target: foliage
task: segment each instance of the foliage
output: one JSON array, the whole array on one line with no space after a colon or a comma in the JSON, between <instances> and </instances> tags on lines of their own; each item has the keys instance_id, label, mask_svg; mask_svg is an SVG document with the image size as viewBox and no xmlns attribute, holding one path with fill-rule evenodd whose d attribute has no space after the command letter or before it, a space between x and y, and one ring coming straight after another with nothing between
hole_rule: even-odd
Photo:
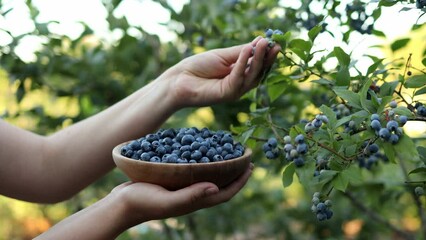
<instances>
[{"instance_id":1,"label":"foliage","mask_svg":"<svg viewBox=\"0 0 426 240\"><path fill-rule=\"evenodd\" d=\"M148 227L155 223L144 224L123 234L120 238L130 239L142 236L153 239L210 238L226 238L231 236L288 238L341 238L345 237L387 239L394 235L407 239L426 238L426 197L415 195L414 188L426 185L426 154L424 135L411 137L404 131L399 133L396 145L382 140L371 127L371 115L377 113L383 126L392 119L399 121L400 116L408 116L408 124L426 120L418 111L418 103L426 104L426 46L420 46L411 54L399 59L390 59L368 54L362 61L369 66L361 70L359 63L345 47L354 36L369 35L384 39L385 35L373 26L385 8L399 5L402 11L411 11L419 16L418 24L426 8L415 9L413 1L384 0L378 1L296 1L295 6L284 6L277 1L230 0L192 1L184 6L181 12L177 12L166 1L158 0L161 5L171 13L171 26L183 26L176 29L177 41L163 44L158 36L150 34L137 26L131 26L125 18L117 18L112 14L122 1L104 1L110 31L120 31L122 36L111 43L97 39L92 30L83 22L84 31L75 39L53 33L48 28L56 22L41 23L37 19L38 11L29 0L27 4L34 24L34 31L20 36L12 36L7 29L0 29L11 38L10 43L0 48L0 70L7 78L15 99L7 103L2 118L21 125L24 119L31 119L33 123L28 129L43 134L48 134L62 127L90 116L111 105L152 80L163 71L188 55L211 49L248 42L268 28L281 30L285 34L274 38L283 48L276 62L259 87L245 95L242 100L231 104L222 104L202 109L185 109L175 114L165 125L174 127L194 124L193 117L203 120L210 114L215 118L198 124L215 129L230 129L248 146L254 149L254 159L257 169L247 187L229 203L182 217L158 222L161 231L157 232ZM105 195L114 186L126 180L121 172L115 170L66 203L69 213L79 210ZM285 136L289 135L293 140L299 133L303 135L310 150L304 156L304 166L298 167L284 156ZM319 222L311 210L312 195L316 192L332 200L334 216L329 220ZM44 39L42 48L35 52L35 61L24 62L17 53L17 49L24 39L33 36ZM65 108L76 108L73 112L51 113L46 103L34 101L37 90L55 99L66 99ZM367 168L361 162L371 144L377 144L386 161L379 161ZM266 159L261 146L272 137L278 140L280 154L276 160ZM318 39L326 34L342 41L342 45L326 51L326 47L317 45ZM394 41L389 47L393 54L402 51L413 40L408 36ZM306 132L305 125L315 120L318 114L326 115L328 122ZM425 26L415 24L411 32L421 31ZM0 9L4 16L14 9L7 9L5 4ZM53 223L58 221L45 211L45 216ZM326 160L326 164L318 164L318 159ZM394 99L398 107L389 106ZM129 28L139 34L130 34ZM423 60L414 62L414 56Z\"/></svg>"}]
</instances>

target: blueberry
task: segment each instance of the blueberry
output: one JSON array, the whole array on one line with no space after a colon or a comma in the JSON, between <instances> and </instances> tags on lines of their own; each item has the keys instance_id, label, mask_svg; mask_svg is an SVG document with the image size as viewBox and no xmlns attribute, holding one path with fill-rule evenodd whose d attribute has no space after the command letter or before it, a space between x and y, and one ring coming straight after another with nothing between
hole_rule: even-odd
<instances>
[{"instance_id":1,"label":"blueberry","mask_svg":"<svg viewBox=\"0 0 426 240\"><path fill-rule=\"evenodd\" d=\"M220 155L218 154L214 156L213 159L214 162L221 161L223 160L223 157Z\"/></svg>"},{"instance_id":2,"label":"blueberry","mask_svg":"<svg viewBox=\"0 0 426 240\"><path fill-rule=\"evenodd\" d=\"M380 121L375 119L371 121L370 126L372 129L376 130L380 130L381 126L380 122L378 122Z\"/></svg>"},{"instance_id":3,"label":"blueberry","mask_svg":"<svg viewBox=\"0 0 426 240\"><path fill-rule=\"evenodd\" d=\"M213 157L218 154L216 149L214 148L210 148L205 155L211 160L213 160Z\"/></svg>"},{"instance_id":4,"label":"blueberry","mask_svg":"<svg viewBox=\"0 0 426 240\"><path fill-rule=\"evenodd\" d=\"M333 211L329 209L328 208L325 212L325 213L327 217L327 219L331 219L331 218L333 215Z\"/></svg>"},{"instance_id":5,"label":"blueberry","mask_svg":"<svg viewBox=\"0 0 426 240\"><path fill-rule=\"evenodd\" d=\"M402 115L400 116L399 117L399 121L401 125L405 125L408 120L407 116Z\"/></svg>"},{"instance_id":6,"label":"blueberry","mask_svg":"<svg viewBox=\"0 0 426 240\"><path fill-rule=\"evenodd\" d=\"M300 134L295 137L295 142L299 144L303 143L304 141L304 135Z\"/></svg>"},{"instance_id":7,"label":"blueberry","mask_svg":"<svg viewBox=\"0 0 426 240\"><path fill-rule=\"evenodd\" d=\"M233 138L231 134L225 134L221 139L220 143L223 145L226 143L230 143L233 144L234 140L233 142Z\"/></svg>"},{"instance_id":8,"label":"blueberry","mask_svg":"<svg viewBox=\"0 0 426 240\"><path fill-rule=\"evenodd\" d=\"M159 140L159 139L158 135L154 134L149 134L146 136L146 140L152 143L154 141Z\"/></svg>"},{"instance_id":9,"label":"blueberry","mask_svg":"<svg viewBox=\"0 0 426 240\"><path fill-rule=\"evenodd\" d=\"M267 142L272 148L276 148L278 144L277 139L273 137L271 138L269 138Z\"/></svg>"},{"instance_id":10,"label":"blueberry","mask_svg":"<svg viewBox=\"0 0 426 240\"><path fill-rule=\"evenodd\" d=\"M328 207L331 207L332 205L332 201L328 199L323 203Z\"/></svg>"},{"instance_id":11,"label":"blueberry","mask_svg":"<svg viewBox=\"0 0 426 240\"><path fill-rule=\"evenodd\" d=\"M147 152L145 152L141 154L140 159L144 161L149 161L151 157L151 155Z\"/></svg>"},{"instance_id":12,"label":"blueberry","mask_svg":"<svg viewBox=\"0 0 426 240\"><path fill-rule=\"evenodd\" d=\"M320 115L320 120L325 123L328 123L329 121L327 116L325 115Z\"/></svg>"},{"instance_id":13,"label":"blueberry","mask_svg":"<svg viewBox=\"0 0 426 240\"><path fill-rule=\"evenodd\" d=\"M391 134L388 128L381 128L379 131L379 137L385 140L388 140L391 135Z\"/></svg>"},{"instance_id":14,"label":"blueberry","mask_svg":"<svg viewBox=\"0 0 426 240\"><path fill-rule=\"evenodd\" d=\"M202 163L209 163L210 161L211 160L207 157L202 157L199 162Z\"/></svg>"},{"instance_id":15,"label":"blueberry","mask_svg":"<svg viewBox=\"0 0 426 240\"><path fill-rule=\"evenodd\" d=\"M397 144L399 140L399 136L395 134L391 134L391 135L388 140L389 142L393 144Z\"/></svg>"},{"instance_id":16,"label":"blueberry","mask_svg":"<svg viewBox=\"0 0 426 240\"><path fill-rule=\"evenodd\" d=\"M370 145L369 144L368 151L373 154L378 152L379 148L377 144L374 143Z\"/></svg>"},{"instance_id":17,"label":"blueberry","mask_svg":"<svg viewBox=\"0 0 426 240\"><path fill-rule=\"evenodd\" d=\"M319 221L323 221L327 219L327 217L326 213L319 212L321 213L317 213L317 218Z\"/></svg>"},{"instance_id":18,"label":"blueberry","mask_svg":"<svg viewBox=\"0 0 426 240\"><path fill-rule=\"evenodd\" d=\"M389 129L391 131L396 131L396 129L397 129L399 125L398 124L395 120L390 120L387 124L386 126L388 130Z\"/></svg>"},{"instance_id":19,"label":"blueberry","mask_svg":"<svg viewBox=\"0 0 426 240\"><path fill-rule=\"evenodd\" d=\"M200 142L194 141L190 146L192 151L198 150L200 148L201 144Z\"/></svg>"},{"instance_id":20,"label":"blueberry","mask_svg":"<svg viewBox=\"0 0 426 240\"><path fill-rule=\"evenodd\" d=\"M302 155L307 153L308 149L307 144L303 143L299 144L298 144L296 148L296 149L299 154L303 154Z\"/></svg>"},{"instance_id":21,"label":"blueberry","mask_svg":"<svg viewBox=\"0 0 426 240\"><path fill-rule=\"evenodd\" d=\"M370 118L371 121L376 120L380 120L380 118L378 114L372 114Z\"/></svg>"},{"instance_id":22,"label":"blueberry","mask_svg":"<svg viewBox=\"0 0 426 240\"><path fill-rule=\"evenodd\" d=\"M321 212L326 210L327 206L326 207L325 203L321 202L317 204L317 210Z\"/></svg>"},{"instance_id":23,"label":"blueberry","mask_svg":"<svg viewBox=\"0 0 426 240\"><path fill-rule=\"evenodd\" d=\"M288 135L286 135L283 139L285 144L290 144L291 142L291 137Z\"/></svg>"},{"instance_id":24,"label":"blueberry","mask_svg":"<svg viewBox=\"0 0 426 240\"><path fill-rule=\"evenodd\" d=\"M421 116L426 116L426 107L422 105L421 107L420 105L417 109L417 114Z\"/></svg>"},{"instance_id":25,"label":"blueberry","mask_svg":"<svg viewBox=\"0 0 426 240\"><path fill-rule=\"evenodd\" d=\"M228 155L227 153L224 157L224 160L229 160L234 158L233 154L228 153Z\"/></svg>"},{"instance_id":26,"label":"blueberry","mask_svg":"<svg viewBox=\"0 0 426 240\"><path fill-rule=\"evenodd\" d=\"M153 156L152 158L151 156L150 162L161 162L161 158L157 156Z\"/></svg>"},{"instance_id":27,"label":"blueberry","mask_svg":"<svg viewBox=\"0 0 426 240\"><path fill-rule=\"evenodd\" d=\"M298 157L293 160L296 167L300 167L304 165L304 159L302 157Z\"/></svg>"},{"instance_id":28,"label":"blueberry","mask_svg":"<svg viewBox=\"0 0 426 240\"><path fill-rule=\"evenodd\" d=\"M202 157L202 153L198 150L196 150L192 152L191 155L191 159L197 160L197 161L201 159Z\"/></svg>"},{"instance_id":29,"label":"blueberry","mask_svg":"<svg viewBox=\"0 0 426 240\"><path fill-rule=\"evenodd\" d=\"M197 163L197 161L193 159L192 159L188 162L192 164Z\"/></svg>"},{"instance_id":30,"label":"blueberry","mask_svg":"<svg viewBox=\"0 0 426 240\"><path fill-rule=\"evenodd\" d=\"M284 145L284 150L285 152L289 152L294 148L292 144L289 143Z\"/></svg>"},{"instance_id":31,"label":"blueberry","mask_svg":"<svg viewBox=\"0 0 426 240\"><path fill-rule=\"evenodd\" d=\"M305 132L309 132L315 129L314 125L310 122L308 122L305 126L304 128Z\"/></svg>"},{"instance_id":32,"label":"blueberry","mask_svg":"<svg viewBox=\"0 0 426 240\"><path fill-rule=\"evenodd\" d=\"M137 150L141 149L141 145L140 144L137 140L134 140L129 143L129 147L133 150Z\"/></svg>"},{"instance_id":33,"label":"blueberry","mask_svg":"<svg viewBox=\"0 0 426 240\"><path fill-rule=\"evenodd\" d=\"M312 199L312 203L316 206L320 201L319 196L320 195L316 196L315 197L315 193Z\"/></svg>"},{"instance_id":34,"label":"blueberry","mask_svg":"<svg viewBox=\"0 0 426 240\"><path fill-rule=\"evenodd\" d=\"M389 106L392 108L396 108L397 106L397 102L395 100L391 100L393 101L389 102Z\"/></svg>"},{"instance_id":35,"label":"blueberry","mask_svg":"<svg viewBox=\"0 0 426 240\"><path fill-rule=\"evenodd\" d=\"M179 158L177 161L178 164L181 164L188 163L188 160Z\"/></svg>"},{"instance_id":36,"label":"blueberry","mask_svg":"<svg viewBox=\"0 0 426 240\"><path fill-rule=\"evenodd\" d=\"M234 151L233 144L229 143L225 143L223 146L223 149L228 152L233 152Z\"/></svg>"},{"instance_id":37,"label":"blueberry","mask_svg":"<svg viewBox=\"0 0 426 240\"><path fill-rule=\"evenodd\" d=\"M274 31L271 29L267 29L265 32L265 37L267 38L271 38L273 34Z\"/></svg>"},{"instance_id":38,"label":"blueberry","mask_svg":"<svg viewBox=\"0 0 426 240\"><path fill-rule=\"evenodd\" d=\"M316 119L315 118L312 122L312 125L316 128L320 128L322 124L322 120Z\"/></svg>"},{"instance_id":39,"label":"blueberry","mask_svg":"<svg viewBox=\"0 0 426 240\"><path fill-rule=\"evenodd\" d=\"M276 35L283 35L283 32L281 30L277 29L273 31L273 34Z\"/></svg>"},{"instance_id":40,"label":"blueberry","mask_svg":"<svg viewBox=\"0 0 426 240\"><path fill-rule=\"evenodd\" d=\"M424 188L420 186L417 186L414 190L414 191L417 196L421 196L424 195Z\"/></svg>"},{"instance_id":41,"label":"blueberry","mask_svg":"<svg viewBox=\"0 0 426 240\"><path fill-rule=\"evenodd\" d=\"M191 145L195 140L194 136L189 134L187 134L183 136L181 142L182 145Z\"/></svg>"},{"instance_id":42,"label":"blueberry","mask_svg":"<svg viewBox=\"0 0 426 240\"><path fill-rule=\"evenodd\" d=\"M201 145L198 150L203 154L201 155L206 155L206 154L208 151L209 150L207 146Z\"/></svg>"},{"instance_id":43,"label":"blueberry","mask_svg":"<svg viewBox=\"0 0 426 240\"><path fill-rule=\"evenodd\" d=\"M189 151L186 151L182 152L182 153L180 157L184 159L188 159L187 160L191 159L191 152Z\"/></svg>"},{"instance_id":44,"label":"blueberry","mask_svg":"<svg viewBox=\"0 0 426 240\"><path fill-rule=\"evenodd\" d=\"M274 159L278 157L276 153L274 151L270 150L271 151L267 151L265 154L266 158L269 159Z\"/></svg>"}]
</instances>

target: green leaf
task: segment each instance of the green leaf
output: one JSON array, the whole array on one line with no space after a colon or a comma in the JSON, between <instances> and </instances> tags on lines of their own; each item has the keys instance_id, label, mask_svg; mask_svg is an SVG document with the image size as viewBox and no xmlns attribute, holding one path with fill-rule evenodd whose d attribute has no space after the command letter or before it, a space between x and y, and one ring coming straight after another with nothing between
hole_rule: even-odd
<instances>
[{"instance_id":1,"label":"green leaf","mask_svg":"<svg viewBox=\"0 0 426 240\"><path fill-rule=\"evenodd\" d=\"M345 89L337 88L333 88L333 90L336 94L338 96L347 101L347 104L356 108L362 109L360 108L362 108L359 94L356 93L352 91Z\"/></svg>"},{"instance_id":2,"label":"green leaf","mask_svg":"<svg viewBox=\"0 0 426 240\"><path fill-rule=\"evenodd\" d=\"M423 58L422 63L426 68L426 58Z\"/></svg>"},{"instance_id":3,"label":"green leaf","mask_svg":"<svg viewBox=\"0 0 426 240\"><path fill-rule=\"evenodd\" d=\"M393 81L391 82L385 82L381 85L380 90L380 96L392 96L395 90L399 83L399 81Z\"/></svg>"},{"instance_id":4,"label":"green leaf","mask_svg":"<svg viewBox=\"0 0 426 240\"><path fill-rule=\"evenodd\" d=\"M282 175L282 181L284 188L287 187L291 185L293 181L293 177L295 172L295 166L293 162L291 162L285 167L283 172Z\"/></svg>"},{"instance_id":5,"label":"green leaf","mask_svg":"<svg viewBox=\"0 0 426 240\"><path fill-rule=\"evenodd\" d=\"M340 65L345 66L349 66L350 60L350 56L344 52L342 48L338 47L335 47L333 51L340 64Z\"/></svg>"},{"instance_id":6,"label":"green leaf","mask_svg":"<svg viewBox=\"0 0 426 240\"><path fill-rule=\"evenodd\" d=\"M396 154L394 149L390 143L383 143L382 147L383 147L384 152L386 156L389 160L391 163L395 163L396 162L395 157Z\"/></svg>"},{"instance_id":7,"label":"green leaf","mask_svg":"<svg viewBox=\"0 0 426 240\"><path fill-rule=\"evenodd\" d=\"M268 86L268 94L272 103L274 101L283 94L287 89L288 83L286 82L280 82Z\"/></svg>"},{"instance_id":8,"label":"green leaf","mask_svg":"<svg viewBox=\"0 0 426 240\"><path fill-rule=\"evenodd\" d=\"M350 82L350 75L349 70L347 66L343 65L343 67L342 65L337 73L336 78L336 85L339 86L349 86Z\"/></svg>"},{"instance_id":9,"label":"green leaf","mask_svg":"<svg viewBox=\"0 0 426 240\"><path fill-rule=\"evenodd\" d=\"M426 173L426 167L419 167L409 172L409 174L424 173Z\"/></svg>"},{"instance_id":10,"label":"green leaf","mask_svg":"<svg viewBox=\"0 0 426 240\"><path fill-rule=\"evenodd\" d=\"M424 75L419 75L413 76L407 79L404 85L407 88L417 88L422 87L426 85L426 74L422 74Z\"/></svg>"},{"instance_id":11,"label":"green leaf","mask_svg":"<svg viewBox=\"0 0 426 240\"><path fill-rule=\"evenodd\" d=\"M333 178L332 184L335 189L339 190L344 192L345 191L347 187L349 182L347 178L342 173L344 172L340 172L335 178Z\"/></svg>"},{"instance_id":12,"label":"green leaf","mask_svg":"<svg viewBox=\"0 0 426 240\"><path fill-rule=\"evenodd\" d=\"M243 132L241 136L242 136L242 144L245 144L250 137L252 136L254 131L255 131L256 127L252 127L247 130L248 131Z\"/></svg>"},{"instance_id":13,"label":"green leaf","mask_svg":"<svg viewBox=\"0 0 426 240\"><path fill-rule=\"evenodd\" d=\"M366 73L367 76L374 72L382 62L385 59L380 59L376 61L371 65L370 65L367 71L367 75Z\"/></svg>"},{"instance_id":14,"label":"green leaf","mask_svg":"<svg viewBox=\"0 0 426 240\"><path fill-rule=\"evenodd\" d=\"M403 106L398 106L397 108L393 109L394 112L399 115L411 116L413 114L407 107Z\"/></svg>"},{"instance_id":15,"label":"green leaf","mask_svg":"<svg viewBox=\"0 0 426 240\"><path fill-rule=\"evenodd\" d=\"M402 38L404 39L399 39L395 41L391 44L391 50L394 52L406 46L410 40L410 38Z\"/></svg>"},{"instance_id":16,"label":"green leaf","mask_svg":"<svg viewBox=\"0 0 426 240\"><path fill-rule=\"evenodd\" d=\"M405 135L403 135L399 140L399 141L395 146L394 144L395 151L398 155L399 158L403 161L415 161L419 159L419 154L416 148L416 146L413 140L409 136Z\"/></svg>"},{"instance_id":17,"label":"green leaf","mask_svg":"<svg viewBox=\"0 0 426 240\"><path fill-rule=\"evenodd\" d=\"M289 44L289 46L293 48L297 48L302 50L306 52L309 52L312 46L312 43L309 41L308 41L301 39L293 39Z\"/></svg>"},{"instance_id":18,"label":"green leaf","mask_svg":"<svg viewBox=\"0 0 426 240\"><path fill-rule=\"evenodd\" d=\"M314 27L310 30L309 29L308 35L310 40L313 42L323 28L321 25L318 25Z\"/></svg>"},{"instance_id":19,"label":"green leaf","mask_svg":"<svg viewBox=\"0 0 426 240\"><path fill-rule=\"evenodd\" d=\"M425 165L426 163L426 148L424 147L419 146L418 148L417 146L417 150L419 154L420 159L424 162Z\"/></svg>"},{"instance_id":20,"label":"green leaf","mask_svg":"<svg viewBox=\"0 0 426 240\"><path fill-rule=\"evenodd\" d=\"M422 88L417 90L414 95L414 96L423 95L421 94L426 94L426 86Z\"/></svg>"}]
</instances>

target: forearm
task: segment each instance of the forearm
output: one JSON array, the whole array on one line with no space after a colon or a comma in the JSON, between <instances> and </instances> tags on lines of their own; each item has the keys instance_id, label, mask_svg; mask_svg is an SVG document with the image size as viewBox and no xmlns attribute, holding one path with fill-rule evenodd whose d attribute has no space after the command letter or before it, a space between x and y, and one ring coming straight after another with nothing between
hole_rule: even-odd
<instances>
[{"instance_id":1,"label":"forearm","mask_svg":"<svg viewBox=\"0 0 426 240\"><path fill-rule=\"evenodd\" d=\"M0 138L0 161L2 165L0 172L0 193L18 199L35 202L57 202L67 199L109 171L114 167L111 152L113 147L121 142L140 137L159 128L164 122L177 108L168 95L168 82L174 77L173 72L167 72L155 80L126 98L105 110L93 116L57 132L50 136L44 137L10 125L4 122L0 122L0 130L5 137Z\"/></svg>"},{"instance_id":2,"label":"forearm","mask_svg":"<svg viewBox=\"0 0 426 240\"><path fill-rule=\"evenodd\" d=\"M61 239L66 240L75 239L81 240L79 239L103 240L114 239L123 232L132 226L127 220L125 212L125 206L120 201L118 196L110 193L109 195L92 205L74 214L63 220L35 239L39 240L50 239Z\"/></svg>"},{"instance_id":3,"label":"forearm","mask_svg":"<svg viewBox=\"0 0 426 240\"><path fill-rule=\"evenodd\" d=\"M138 91L104 111L72 126L56 133L48 138L50 148L46 160L50 162L44 165L50 169L51 179L60 179L60 182L56 182L55 189L66 189L70 192L66 195L71 195L83 188L107 172L111 170L114 166L111 155L111 151L114 146L122 142L142 136L155 130L160 127L169 116L176 110L167 95L167 88L160 82L154 81Z\"/></svg>"}]
</instances>

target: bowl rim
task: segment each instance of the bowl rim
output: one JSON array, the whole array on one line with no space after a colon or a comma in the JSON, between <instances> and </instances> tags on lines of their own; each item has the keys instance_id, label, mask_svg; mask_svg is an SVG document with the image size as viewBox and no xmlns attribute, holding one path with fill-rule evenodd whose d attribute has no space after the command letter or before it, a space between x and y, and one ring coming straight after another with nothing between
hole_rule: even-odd
<instances>
[{"instance_id":1,"label":"bowl rim","mask_svg":"<svg viewBox=\"0 0 426 240\"><path fill-rule=\"evenodd\" d=\"M247 158L250 158L253 152L251 148L245 147L244 146L244 151L243 155L237 158L236 158L225 160L215 162L201 163L170 163L156 162L152 162L134 159L121 155L120 151L121 147L131 142L131 140L119 144L114 147L112 151L114 162L118 160L133 163L133 164L146 165L146 164L158 166L165 166L186 167L190 166L194 167L198 166L215 165L222 165L228 163L235 162L243 160Z\"/></svg>"}]
</instances>

